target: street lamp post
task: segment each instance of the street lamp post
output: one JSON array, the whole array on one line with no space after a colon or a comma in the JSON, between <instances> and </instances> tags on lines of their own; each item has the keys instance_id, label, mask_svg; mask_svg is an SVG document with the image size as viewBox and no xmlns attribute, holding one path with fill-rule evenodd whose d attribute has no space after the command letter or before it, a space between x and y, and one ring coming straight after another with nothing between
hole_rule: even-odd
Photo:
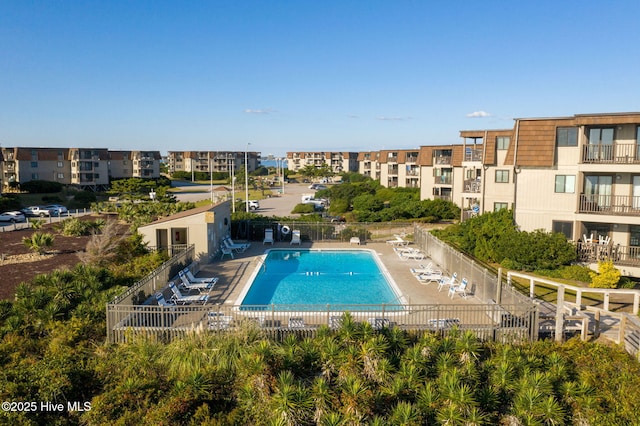
<instances>
[{"instance_id":1,"label":"street lamp post","mask_svg":"<svg viewBox=\"0 0 640 426\"><path fill-rule=\"evenodd\" d=\"M230 170L231 172L232 194L232 212L234 213L236 212L235 199L235 179L236 181L235 173L235 154L236 156L235 152L232 157L232 162Z\"/></svg>"},{"instance_id":2,"label":"street lamp post","mask_svg":"<svg viewBox=\"0 0 640 426\"><path fill-rule=\"evenodd\" d=\"M212 160L213 159L209 158L209 165L210 183L210 194L211 204L213 204L214 203L213 186L212 165Z\"/></svg>"},{"instance_id":3,"label":"street lamp post","mask_svg":"<svg viewBox=\"0 0 640 426\"><path fill-rule=\"evenodd\" d=\"M245 152L245 207L247 214L249 211L249 205L248 201L249 195L248 196L249 191L248 186L248 151L250 143L247 143L247 146Z\"/></svg>"}]
</instances>

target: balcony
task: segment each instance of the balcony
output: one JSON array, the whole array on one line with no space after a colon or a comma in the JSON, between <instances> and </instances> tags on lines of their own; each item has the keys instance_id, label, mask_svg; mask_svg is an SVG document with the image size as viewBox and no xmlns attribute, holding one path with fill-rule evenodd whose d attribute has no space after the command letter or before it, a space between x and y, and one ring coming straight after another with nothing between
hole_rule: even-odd
<instances>
[{"instance_id":1,"label":"balcony","mask_svg":"<svg viewBox=\"0 0 640 426\"><path fill-rule=\"evenodd\" d=\"M638 144L620 143L615 143L613 144L594 144L584 145L582 148L582 163L599 164L640 164L640 147Z\"/></svg>"},{"instance_id":2,"label":"balcony","mask_svg":"<svg viewBox=\"0 0 640 426\"><path fill-rule=\"evenodd\" d=\"M434 159L434 164L439 165L450 165L452 162L452 157L450 156L445 156L441 155L439 156L435 156Z\"/></svg>"},{"instance_id":3,"label":"balcony","mask_svg":"<svg viewBox=\"0 0 640 426\"><path fill-rule=\"evenodd\" d=\"M475 179L469 179L464 181L464 192L467 193L479 193L481 192L482 184L481 180Z\"/></svg>"},{"instance_id":4,"label":"balcony","mask_svg":"<svg viewBox=\"0 0 640 426\"><path fill-rule=\"evenodd\" d=\"M445 185L451 185L452 181L452 179L451 175L442 175L440 176L435 176L434 181L434 183L440 185L440 184Z\"/></svg>"},{"instance_id":5,"label":"balcony","mask_svg":"<svg viewBox=\"0 0 640 426\"><path fill-rule=\"evenodd\" d=\"M412 176L419 177L420 173L420 170L417 168L411 168L406 170L406 175L408 176Z\"/></svg>"},{"instance_id":6,"label":"balcony","mask_svg":"<svg viewBox=\"0 0 640 426\"><path fill-rule=\"evenodd\" d=\"M589 195L581 194L578 212L581 213L611 215L640 216L640 197L609 195Z\"/></svg>"},{"instance_id":7,"label":"balcony","mask_svg":"<svg viewBox=\"0 0 640 426\"><path fill-rule=\"evenodd\" d=\"M405 162L408 163L416 163L418 160L418 156L416 155L407 155L406 158Z\"/></svg>"},{"instance_id":8,"label":"balcony","mask_svg":"<svg viewBox=\"0 0 640 426\"><path fill-rule=\"evenodd\" d=\"M482 151L481 149L475 149L467 148L465 151L465 156L464 161L467 162L481 162L483 158Z\"/></svg>"},{"instance_id":9,"label":"balcony","mask_svg":"<svg viewBox=\"0 0 640 426\"><path fill-rule=\"evenodd\" d=\"M640 247L636 246L622 246L619 244L603 244L578 242L577 247L578 261L593 263L600 261L612 260L615 265L620 265L640 267Z\"/></svg>"},{"instance_id":10,"label":"balcony","mask_svg":"<svg viewBox=\"0 0 640 426\"><path fill-rule=\"evenodd\" d=\"M394 175L394 176L398 174L398 167L392 166L388 168L388 174L390 175Z\"/></svg>"}]
</instances>

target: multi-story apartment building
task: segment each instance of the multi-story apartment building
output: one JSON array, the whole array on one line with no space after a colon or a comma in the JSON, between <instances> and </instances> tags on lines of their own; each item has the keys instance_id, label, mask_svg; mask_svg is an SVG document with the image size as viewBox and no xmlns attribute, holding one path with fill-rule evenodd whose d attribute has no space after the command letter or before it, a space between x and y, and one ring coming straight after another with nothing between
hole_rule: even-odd
<instances>
[{"instance_id":1,"label":"multi-story apartment building","mask_svg":"<svg viewBox=\"0 0 640 426\"><path fill-rule=\"evenodd\" d=\"M358 160L358 173L376 180L380 180L380 164L379 160L380 151L372 151L370 152L362 152L358 153L357 162Z\"/></svg>"},{"instance_id":2,"label":"multi-story apartment building","mask_svg":"<svg viewBox=\"0 0 640 426\"><path fill-rule=\"evenodd\" d=\"M626 254L640 258L640 113L621 113L617 114L589 114L566 117L535 119L516 119L513 141L506 153L507 163L511 165L515 174L515 221L525 230L542 229L561 232L573 239L608 237L617 244L630 247Z\"/></svg>"},{"instance_id":3,"label":"multi-story apartment building","mask_svg":"<svg viewBox=\"0 0 640 426\"><path fill-rule=\"evenodd\" d=\"M102 149L90 148L69 148L69 155L71 162L71 179L70 183L83 189L96 190L104 190L108 189L109 181L108 167L109 157L107 148Z\"/></svg>"},{"instance_id":4,"label":"multi-story apartment building","mask_svg":"<svg viewBox=\"0 0 640 426\"><path fill-rule=\"evenodd\" d=\"M617 113L613 114L584 114L567 117L515 119L514 129L495 130L461 131L460 135L464 141L460 153L458 145L447 147L421 147L420 161L422 175L421 198L440 196L446 191L451 191L452 200L464 210L462 220L474 214L508 208L514 211L514 219L520 229L527 231L541 230L565 233L568 239L575 241L587 240L592 245L580 246L592 252L581 255L583 260L613 259L625 275L640 276L640 113ZM449 171L452 177L451 187L439 184L427 176L444 176L443 182L448 182ZM438 172L436 163L445 163L451 151L451 168L443 167ZM436 156L432 166L424 164ZM429 154L438 150L444 155Z\"/></svg>"},{"instance_id":5,"label":"multi-story apartment building","mask_svg":"<svg viewBox=\"0 0 640 426\"><path fill-rule=\"evenodd\" d=\"M290 171L294 173L308 166L312 166L318 168L328 167L333 173L352 172L358 172L358 152L287 152L287 166Z\"/></svg>"},{"instance_id":6,"label":"multi-story apartment building","mask_svg":"<svg viewBox=\"0 0 640 426\"><path fill-rule=\"evenodd\" d=\"M419 154L420 149L412 150L386 150L380 151L378 158L378 163L380 166L379 180L382 185L388 187L412 187L416 188L420 187L420 166L418 162Z\"/></svg>"},{"instance_id":7,"label":"multi-story apartment building","mask_svg":"<svg viewBox=\"0 0 640 426\"><path fill-rule=\"evenodd\" d=\"M57 182L68 185L74 185L82 189L103 190L107 188L109 183L109 178L127 178L131 177L152 178L159 178L159 169L160 153L156 151L110 151L106 149L86 148L38 148L15 147L1 149L2 186L5 191L13 184L25 183L34 180L41 180Z\"/></svg>"},{"instance_id":8,"label":"multi-story apartment building","mask_svg":"<svg viewBox=\"0 0 640 426\"><path fill-rule=\"evenodd\" d=\"M159 151L109 151L109 177L112 179L119 179L136 177L141 178L156 178L160 177L160 164L161 156Z\"/></svg>"},{"instance_id":9,"label":"multi-story apartment building","mask_svg":"<svg viewBox=\"0 0 640 426\"><path fill-rule=\"evenodd\" d=\"M71 184L72 180L70 150L67 148L29 148L12 147L8 148L2 148L2 163L3 187L5 191L14 184L24 183L33 180L43 180L59 182L63 184Z\"/></svg>"},{"instance_id":10,"label":"multi-story apartment building","mask_svg":"<svg viewBox=\"0 0 640 426\"><path fill-rule=\"evenodd\" d=\"M231 169L238 171L245 167L245 155L246 153L247 166L250 173L256 170L260 165L261 153L257 152L231 151L169 151L167 157L169 174L182 171L185 172L224 172L228 173Z\"/></svg>"}]
</instances>

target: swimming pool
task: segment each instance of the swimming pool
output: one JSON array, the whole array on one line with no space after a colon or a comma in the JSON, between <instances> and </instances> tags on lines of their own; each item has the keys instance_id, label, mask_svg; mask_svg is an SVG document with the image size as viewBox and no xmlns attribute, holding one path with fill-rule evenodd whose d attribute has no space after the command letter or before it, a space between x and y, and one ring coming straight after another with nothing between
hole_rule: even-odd
<instances>
[{"instance_id":1,"label":"swimming pool","mask_svg":"<svg viewBox=\"0 0 640 426\"><path fill-rule=\"evenodd\" d=\"M375 252L367 249L349 250L334 249L330 250L289 250L273 249L267 251L239 298L241 307L260 305L342 305L344 309L353 309L354 305L364 305L403 304L404 300L397 286Z\"/></svg>"}]
</instances>

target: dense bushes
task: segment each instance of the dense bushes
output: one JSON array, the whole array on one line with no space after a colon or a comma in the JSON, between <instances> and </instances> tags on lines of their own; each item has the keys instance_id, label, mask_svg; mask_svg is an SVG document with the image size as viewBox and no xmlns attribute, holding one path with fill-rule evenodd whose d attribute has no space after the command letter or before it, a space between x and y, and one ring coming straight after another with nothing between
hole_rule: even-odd
<instances>
[{"instance_id":1,"label":"dense bushes","mask_svg":"<svg viewBox=\"0 0 640 426\"><path fill-rule=\"evenodd\" d=\"M212 179L217 181L229 179L229 174L225 172L213 172L212 174L205 172L194 172L193 175L194 180L201 181L210 180ZM172 174L172 179L182 180L186 180L191 181L192 177L192 173L184 171L177 171Z\"/></svg>"},{"instance_id":2,"label":"dense bushes","mask_svg":"<svg viewBox=\"0 0 640 426\"><path fill-rule=\"evenodd\" d=\"M377 182L370 179L364 180L352 180L347 176L349 182L333 186L325 190L317 191L316 197L330 198L331 204L329 210L332 215L348 215L353 221L362 222L379 222L416 220L432 222L443 220L457 219L460 214L459 208L453 203L439 199L435 200L420 200L419 188L385 188Z\"/></svg>"},{"instance_id":3,"label":"dense bushes","mask_svg":"<svg viewBox=\"0 0 640 426\"><path fill-rule=\"evenodd\" d=\"M22 183L20 186L21 190L26 191L30 193L54 193L62 191L63 185L59 182L39 180L33 180L28 182Z\"/></svg>"},{"instance_id":4,"label":"dense bushes","mask_svg":"<svg viewBox=\"0 0 640 426\"><path fill-rule=\"evenodd\" d=\"M543 269L556 269L563 265L567 265L576 260L576 249L561 233L549 233L539 230L532 232L519 231L513 222L511 210L501 210L497 212L486 213L445 229L433 231L435 235L457 247L462 251L471 255L483 261L498 263L507 268L528 271Z\"/></svg>"}]
</instances>

